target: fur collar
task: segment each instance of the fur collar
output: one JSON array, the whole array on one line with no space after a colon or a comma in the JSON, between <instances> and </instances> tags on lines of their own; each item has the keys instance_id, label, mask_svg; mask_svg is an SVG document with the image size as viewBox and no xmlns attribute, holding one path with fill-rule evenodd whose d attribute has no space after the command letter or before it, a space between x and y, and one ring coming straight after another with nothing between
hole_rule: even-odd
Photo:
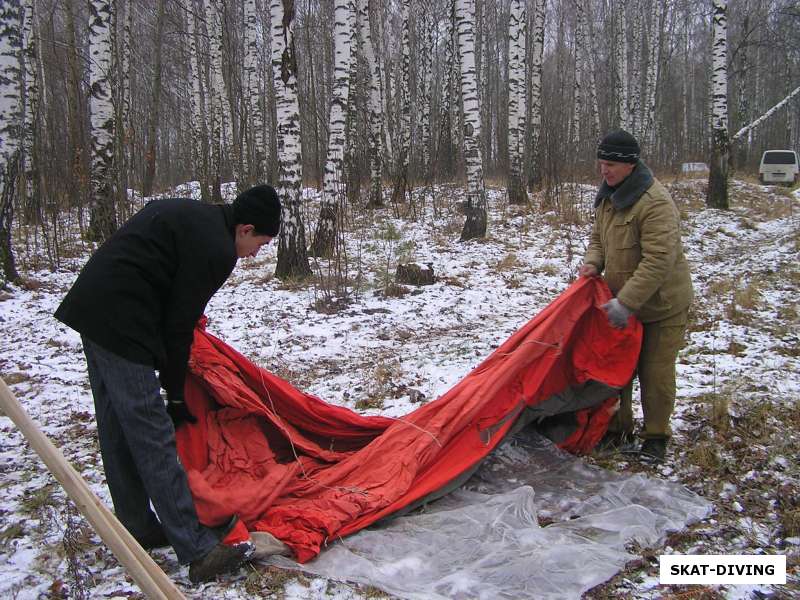
<instances>
[{"instance_id":1,"label":"fur collar","mask_svg":"<svg viewBox=\"0 0 800 600\"><path fill-rule=\"evenodd\" d=\"M620 210L627 208L635 204L653 183L654 179L651 171L643 161L639 160L631 173L620 185L615 188L610 187L605 181L601 184L596 197L595 208L599 206L603 199L610 198L615 209Z\"/></svg>"}]
</instances>

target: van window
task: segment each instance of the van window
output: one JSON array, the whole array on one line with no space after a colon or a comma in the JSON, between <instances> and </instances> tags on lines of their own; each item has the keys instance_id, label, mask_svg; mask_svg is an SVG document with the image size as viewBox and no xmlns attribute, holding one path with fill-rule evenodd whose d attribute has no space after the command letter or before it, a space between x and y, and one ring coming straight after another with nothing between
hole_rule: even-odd
<instances>
[{"instance_id":1,"label":"van window","mask_svg":"<svg viewBox=\"0 0 800 600\"><path fill-rule=\"evenodd\" d=\"M794 165L796 162L796 158L794 152L780 151L770 151L764 153L763 160L763 164L789 164Z\"/></svg>"}]
</instances>

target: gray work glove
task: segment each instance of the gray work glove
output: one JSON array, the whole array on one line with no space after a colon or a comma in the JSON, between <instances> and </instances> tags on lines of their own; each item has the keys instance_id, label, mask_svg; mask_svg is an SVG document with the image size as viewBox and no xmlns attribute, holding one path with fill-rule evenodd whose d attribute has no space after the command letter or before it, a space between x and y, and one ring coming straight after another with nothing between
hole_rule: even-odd
<instances>
[{"instance_id":1,"label":"gray work glove","mask_svg":"<svg viewBox=\"0 0 800 600\"><path fill-rule=\"evenodd\" d=\"M633 312L623 304L616 298L613 299L601 306L605 311L612 326L623 330L627 325L628 319Z\"/></svg>"}]
</instances>

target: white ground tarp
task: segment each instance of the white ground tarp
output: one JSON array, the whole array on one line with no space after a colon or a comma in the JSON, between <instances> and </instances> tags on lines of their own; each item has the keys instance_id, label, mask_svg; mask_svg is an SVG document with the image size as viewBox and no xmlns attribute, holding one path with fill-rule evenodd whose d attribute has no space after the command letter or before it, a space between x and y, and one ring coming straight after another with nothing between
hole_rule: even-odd
<instances>
[{"instance_id":1,"label":"white ground tarp","mask_svg":"<svg viewBox=\"0 0 800 600\"><path fill-rule=\"evenodd\" d=\"M280 556L268 559L274 565L302 570L336 580L367 583L403 598L426 600L445 598L473 599L574 598L616 574L633 557L625 546L634 541L644 546L657 547L667 535L709 515L712 505L679 485L643 475L625 475L597 468L557 449L536 433L524 432L507 441L492 454L465 486L424 508L330 544L316 559L302 566Z\"/></svg>"}]
</instances>

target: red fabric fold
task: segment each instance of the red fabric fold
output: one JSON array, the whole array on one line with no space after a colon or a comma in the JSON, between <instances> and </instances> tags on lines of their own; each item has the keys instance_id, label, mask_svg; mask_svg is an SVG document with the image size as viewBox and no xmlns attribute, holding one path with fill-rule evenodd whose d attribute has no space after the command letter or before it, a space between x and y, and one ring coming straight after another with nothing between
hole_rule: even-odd
<instances>
[{"instance_id":1,"label":"red fabric fold","mask_svg":"<svg viewBox=\"0 0 800 600\"><path fill-rule=\"evenodd\" d=\"M632 378L641 342L641 325L637 322L622 331L611 327L601 307L611 296L602 280L581 278L509 339L447 393L400 419L362 416L295 389L292 385L261 368L201 328L196 329L185 399L199 423L182 427L177 433L179 450L202 522L215 525L236 512L251 531L267 531L288 545L301 563L313 558L327 540L350 534L441 489L480 462L501 441L526 405L533 405L568 387L595 380L620 389ZM562 445L573 452L588 452L607 429L613 400L578 414L576 431Z\"/></svg>"}]
</instances>

